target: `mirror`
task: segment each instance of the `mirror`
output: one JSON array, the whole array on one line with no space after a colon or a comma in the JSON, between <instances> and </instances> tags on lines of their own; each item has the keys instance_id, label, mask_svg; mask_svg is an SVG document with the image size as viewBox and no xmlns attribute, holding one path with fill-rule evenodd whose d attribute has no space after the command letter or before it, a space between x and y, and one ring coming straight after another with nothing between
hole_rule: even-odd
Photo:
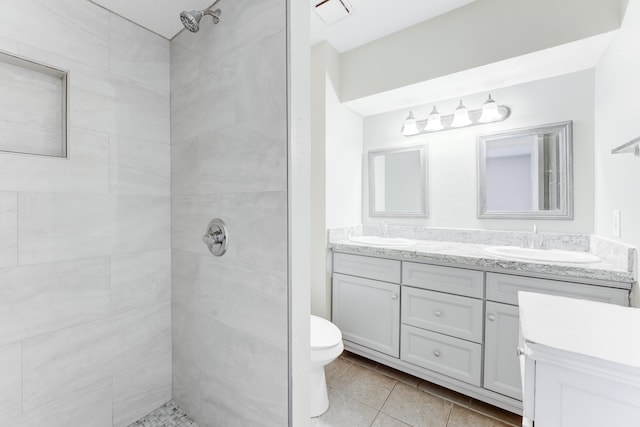
<instances>
[{"instance_id":1,"label":"mirror","mask_svg":"<svg viewBox=\"0 0 640 427\"><path fill-rule=\"evenodd\" d=\"M369 151L369 209L371 217L427 217L427 176L426 149L424 145Z\"/></svg>"},{"instance_id":2,"label":"mirror","mask_svg":"<svg viewBox=\"0 0 640 427\"><path fill-rule=\"evenodd\" d=\"M478 218L537 219L573 219L572 156L572 121L480 136L478 140Z\"/></svg>"}]
</instances>

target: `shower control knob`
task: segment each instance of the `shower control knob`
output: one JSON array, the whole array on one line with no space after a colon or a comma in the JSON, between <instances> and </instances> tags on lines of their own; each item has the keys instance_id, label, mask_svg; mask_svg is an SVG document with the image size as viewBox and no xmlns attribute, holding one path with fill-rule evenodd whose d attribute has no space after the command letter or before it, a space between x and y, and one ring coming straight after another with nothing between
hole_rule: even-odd
<instances>
[{"instance_id":1,"label":"shower control knob","mask_svg":"<svg viewBox=\"0 0 640 427\"><path fill-rule=\"evenodd\" d=\"M216 231L210 234L205 234L203 237L203 241L207 246L221 244L225 239L225 237L222 232L218 231Z\"/></svg>"},{"instance_id":2,"label":"shower control knob","mask_svg":"<svg viewBox=\"0 0 640 427\"><path fill-rule=\"evenodd\" d=\"M217 218L210 222L202 239L209 249L212 254L216 256L221 256L225 254L228 246L228 235L224 221Z\"/></svg>"}]
</instances>

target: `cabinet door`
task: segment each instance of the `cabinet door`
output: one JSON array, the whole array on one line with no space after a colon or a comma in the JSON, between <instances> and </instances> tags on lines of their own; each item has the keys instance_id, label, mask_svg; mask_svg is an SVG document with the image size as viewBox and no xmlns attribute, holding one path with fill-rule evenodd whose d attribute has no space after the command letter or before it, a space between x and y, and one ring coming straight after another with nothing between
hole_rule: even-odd
<instances>
[{"instance_id":1,"label":"cabinet door","mask_svg":"<svg viewBox=\"0 0 640 427\"><path fill-rule=\"evenodd\" d=\"M518 307L500 303L486 302L485 339L484 384L485 388L522 401L522 393L520 367L520 363L517 351L519 340L519 318Z\"/></svg>"},{"instance_id":2,"label":"cabinet door","mask_svg":"<svg viewBox=\"0 0 640 427\"><path fill-rule=\"evenodd\" d=\"M535 375L535 426L587 427L620 426L628 427L640 425L640 389L633 375L627 376L625 370L612 369L605 363L599 363L596 359L585 363L583 359L575 363L571 356L565 357L561 356L552 362L536 360Z\"/></svg>"},{"instance_id":3,"label":"cabinet door","mask_svg":"<svg viewBox=\"0 0 640 427\"><path fill-rule=\"evenodd\" d=\"M399 357L400 313L400 285L333 273L333 321L340 329L345 340L350 341L394 357Z\"/></svg>"}]
</instances>

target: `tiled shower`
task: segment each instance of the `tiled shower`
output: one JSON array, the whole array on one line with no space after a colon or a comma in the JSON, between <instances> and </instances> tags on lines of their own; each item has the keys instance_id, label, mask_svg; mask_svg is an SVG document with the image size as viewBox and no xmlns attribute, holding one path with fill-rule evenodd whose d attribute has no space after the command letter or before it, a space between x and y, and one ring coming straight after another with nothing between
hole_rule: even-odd
<instances>
[{"instance_id":1,"label":"tiled shower","mask_svg":"<svg viewBox=\"0 0 640 427\"><path fill-rule=\"evenodd\" d=\"M202 427L218 425L286 425L287 415L287 226L286 1L237 0L220 3L224 16L219 26L203 25L197 34L183 32L170 42L86 0L6 0L0 3L0 50L69 71L69 159L0 153L0 426L126 426L173 398ZM201 240L210 219L217 217L227 222L230 236L228 254L213 258ZM8 109L21 100L4 98L0 107Z\"/></svg>"},{"instance_id":2,"label":"tiled shower","mask_svg":"<svg viewBox=\"0 0 640 427\"><path fill-rule=\"evenodd\" d=\"M287 150L285 2L280 0L260 1L219 2L225 21L217 25L202 25L198 33L181 32L171 43L172 221L172 259L173 379L174 399L202 426L245 425L282 426L287 424L288 407L287 388ZM228 252L223 257L213 257L201 240L208 223L215 216L226 222L230 235Z\"/></svg>"}]
</instances>

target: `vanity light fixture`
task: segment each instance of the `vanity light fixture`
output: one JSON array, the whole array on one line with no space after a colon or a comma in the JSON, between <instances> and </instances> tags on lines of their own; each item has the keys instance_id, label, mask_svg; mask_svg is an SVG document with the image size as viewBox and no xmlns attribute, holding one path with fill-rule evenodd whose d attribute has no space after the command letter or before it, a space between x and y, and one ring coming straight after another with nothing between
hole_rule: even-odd
<instances>
[{"instance_id":1,"label":"vanity light fixture","mask_svg":"<svg viewBox=\"0 0 640 427\"><path fill-rule=\"evenodd\" d=\"M469 113L466 107L463 104L461 99L460 102L455 112L453 121L450 126L456 128L468 126L472 123L469 117Z\"/></svg>"},{"instance_id":2,"label":"vanity light fixture","mask_svg":"<svg viewBox=\"0 0 640 427\"><path fill-rule=\"evenodd\" d=\"M402 134L406 136L410 136L418 134L420 132L417 126L417 123L414 116L412 111L410 111L402 129Z\"/></svg>"},{"instance_id":3,"label":"vanity light fixture","mask_svg":"<svg viewBox=\"0 0 640 427\"><path fill-rule=\"evenodd\" d=\"M493 100L490 94L489 94L488 98L485 102L482 108L482 112L481 117L477 120L482 123L488 123L500 120L501 116L498 107L497 103Z\"/></svg>"},{"instance_id":4,"label":"vanity light fixture","mask_svg":"<svg viewBox=\"0 0 640 427\"><path fill-rule=\"evenodd\" d=\"M429 116L425 128L426 131L438 131L443 129L442 121L441 120L441 116L435 105L432 111Z\"/></svg>"},{"instance_id":5,"label":"vanity light fixture","mask_svg":"<svg viewBox=\"0 0 640 427\"><path fill-rule=\"evenodd\" d=\"M511 110L508 106L502 105L498 105L494 99L489 95L482 108L475 110L468 110L461 100L454 114L442 116L435 105L427 118L423 120L417 120L411 110L408 116L404 123L401 132L405 137L455 129L463 127L467 127L490 123L498 122L506 120L511 115Z\"/></svg>"}]
</instances>

